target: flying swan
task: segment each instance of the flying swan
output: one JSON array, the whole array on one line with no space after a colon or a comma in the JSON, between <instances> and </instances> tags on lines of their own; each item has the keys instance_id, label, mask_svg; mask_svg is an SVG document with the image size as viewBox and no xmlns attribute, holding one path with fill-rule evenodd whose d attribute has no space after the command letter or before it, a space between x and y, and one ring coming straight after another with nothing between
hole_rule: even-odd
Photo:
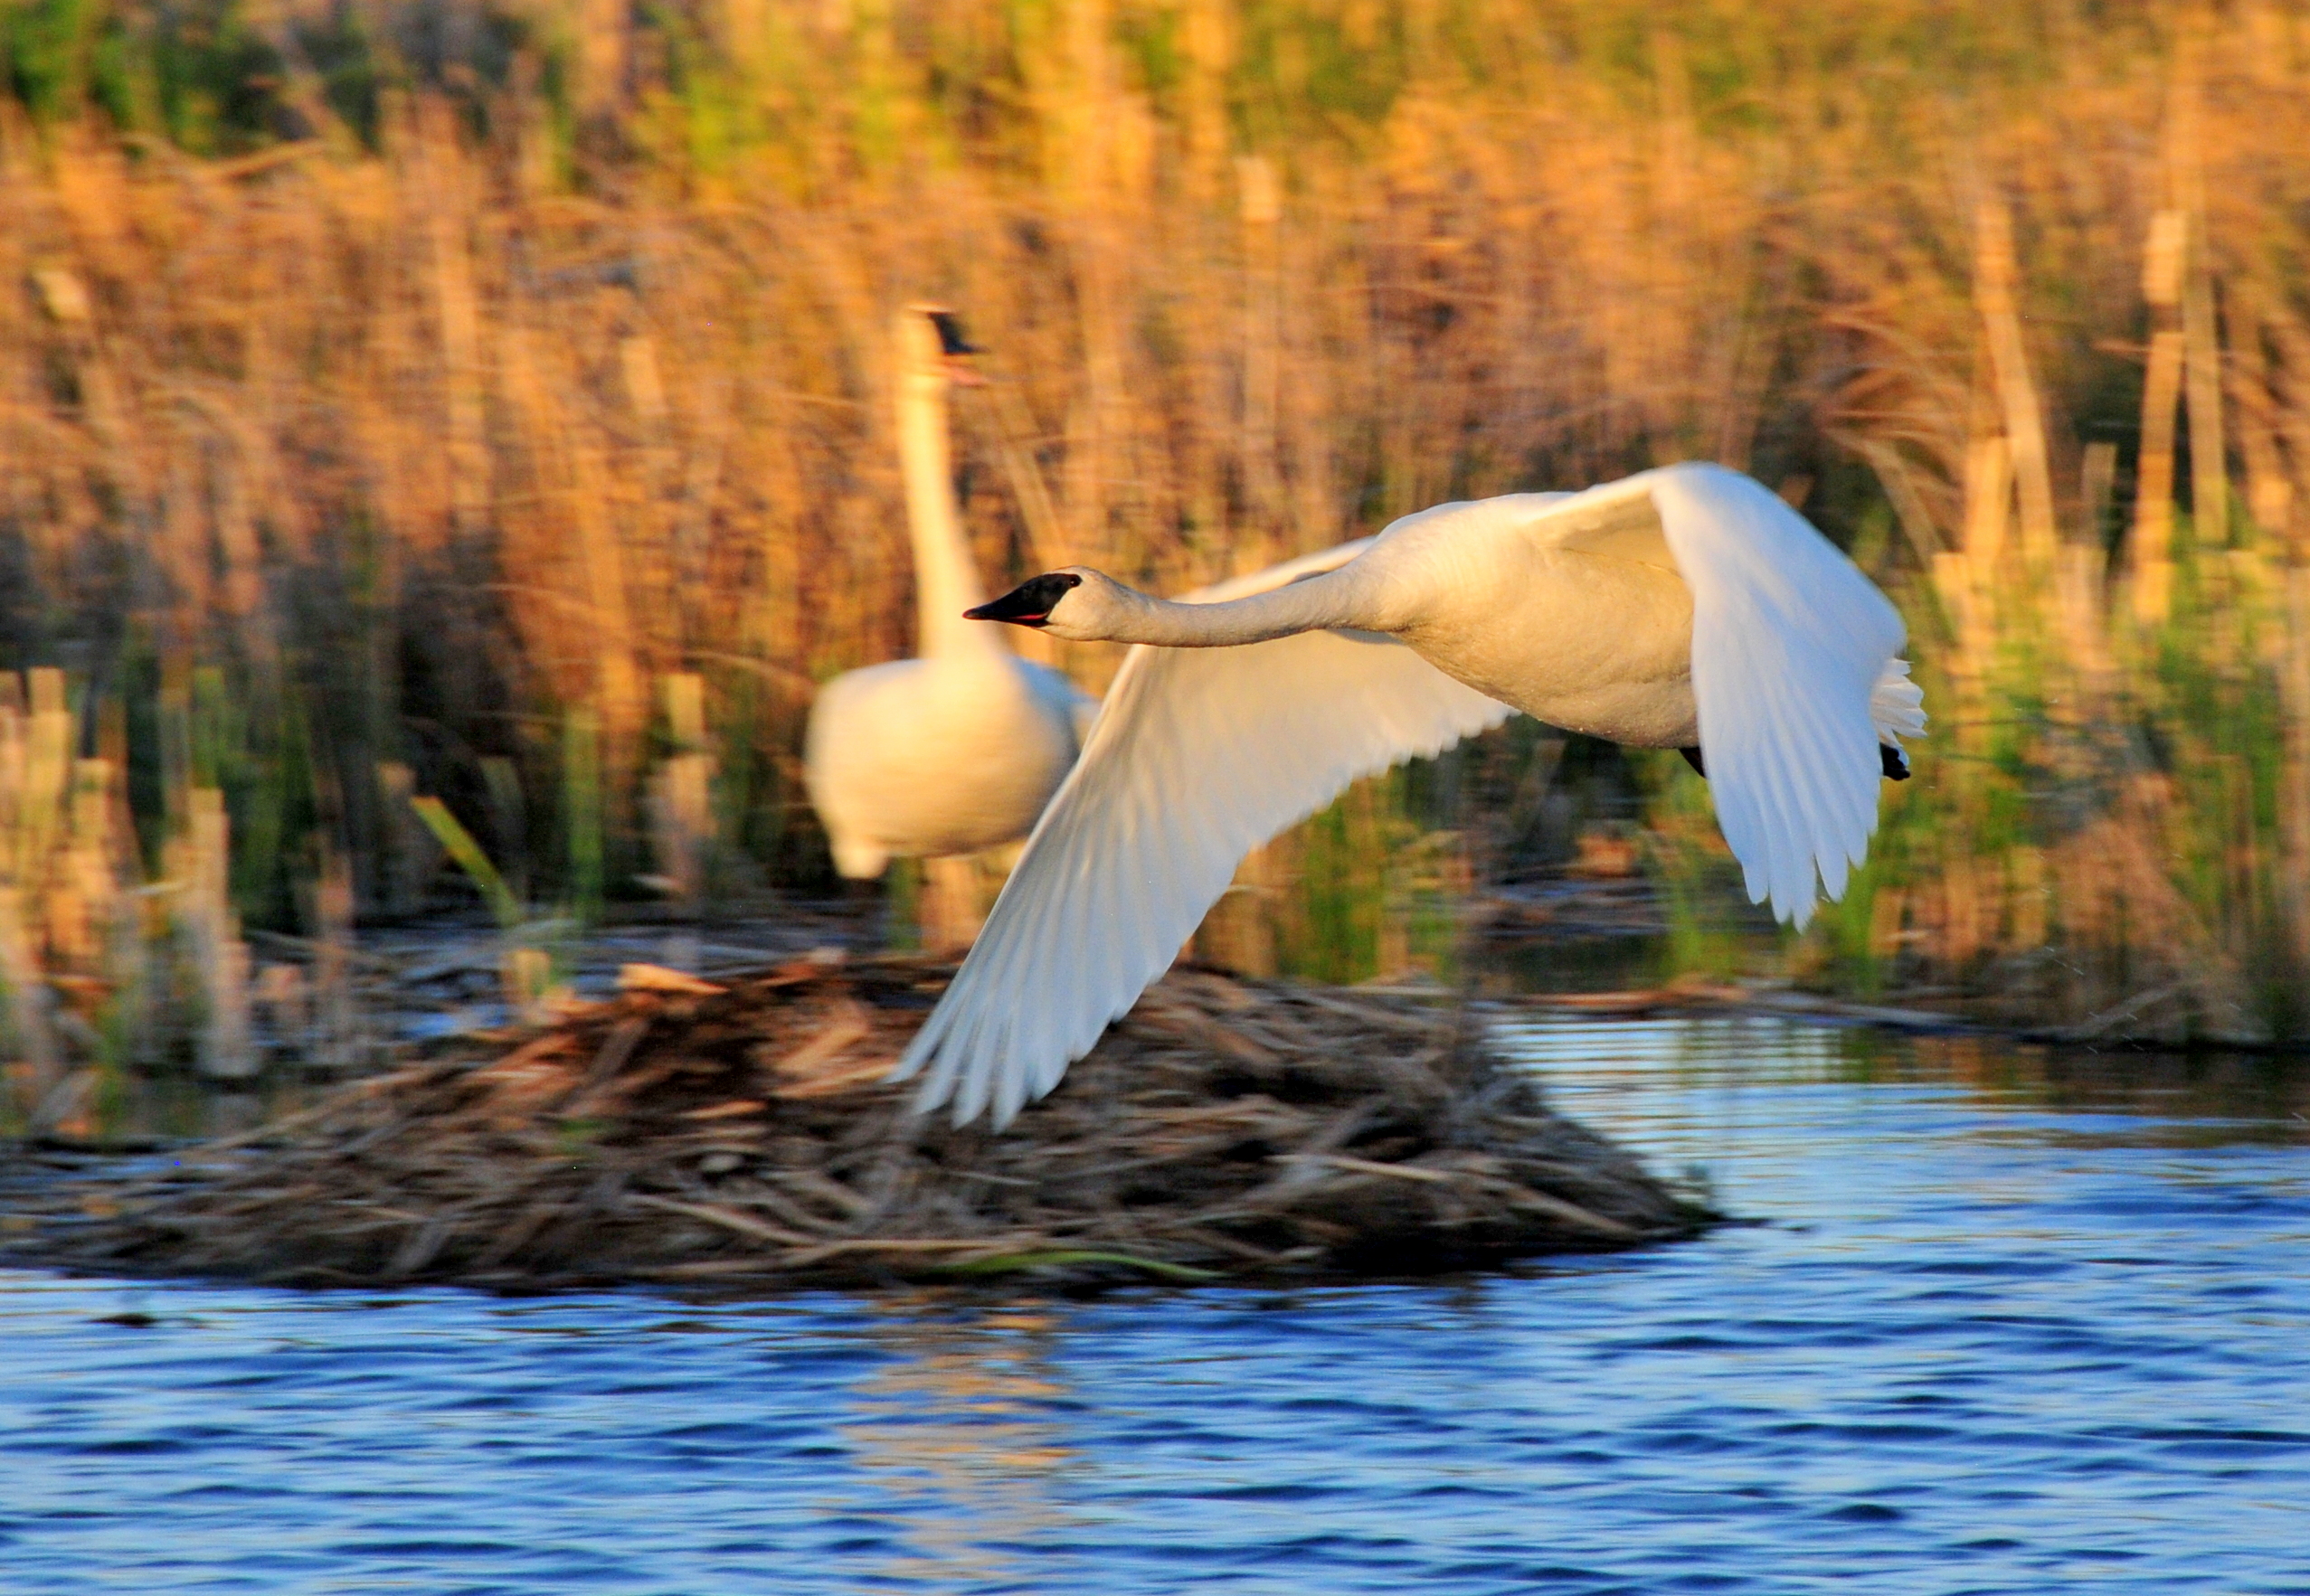
<instances>
[{"instance_id":1,"label":"flying swan","mask_svg":"<svg viewBox=\"0 0 2310 1596\"><path fill-rule=\"evenodd\" d=\"M954 504L946 405L951 385L982 382L963 362L974 351L951 312L913 305L897 316L896 421L917 590L921 657L886 662L838 675L819 690L805 733L805 781L841 875L866 880L881 874L891 857L963 855L1025 836L1072 764L1096 704L1058 674L1014 656L997 628L968 623L962 612L984 599Z\"/></svg>"},{"instance_id":2,"label":"flying swan","mask_svg":"<svg viewBox=\"0 0 2310 1596\"><path fill-rule=\"evenodd\" d=\"M1638 747L1679 748L1709 780L1721 830L1743 867L1750 897L1803 928L1821 892L1839 899L1876 826L1879 781L1908 774L1898 739L1923 734L1922 695L1901 656L1906 631L1893 606L1847 558L1777 496L1749 477L1720 467L1686 463L1574 494L1520 494L1419 511L1366 538L1167 603L1082 567L1040 575L970 616L1046 629L1064 639L1132 642L1079 762L1041 817L974 947L892 1077L923 1074L918 1111L951 1102L957 1125L991 1110L998 1129L1057 1081L1171 961L1250 848L1322 806L1355 779L1440 751L1523 711L1554 725Z\"/></svg>"}]
</instances>

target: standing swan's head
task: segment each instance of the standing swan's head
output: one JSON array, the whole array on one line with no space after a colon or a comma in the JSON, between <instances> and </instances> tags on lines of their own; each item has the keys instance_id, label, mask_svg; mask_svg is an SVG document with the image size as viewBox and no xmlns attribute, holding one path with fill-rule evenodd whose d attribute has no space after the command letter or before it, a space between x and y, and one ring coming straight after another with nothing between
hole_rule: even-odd
<instances>
[{"instance_id":1,"label":"standing swan's head","mask_svg":"<svg viewBox=\"0 0 2310 1596\"><path fill-rule=\"evenodd\" d=\"M986 381L971 365L970 358L984 352L968 340L957 314L942 305L920 303L909 305L899 314L896 328L901 382L942 394L951 386L976 387Z\"/></svg>"},{"instance_id":2,"label":"standing swan's head","mask_svg":"<svg viewBox=\"0 0 2310 1596\"><path fill-rule=\"evenodd\" d=\"M1131 619L1149 609L1148 599L1093 570L1075 566L1034 577L998 599L965 612L966 619L1001 621L1049 632L1053 636L1069 641L1114 640Z\"/></svg>"}]
</instances>

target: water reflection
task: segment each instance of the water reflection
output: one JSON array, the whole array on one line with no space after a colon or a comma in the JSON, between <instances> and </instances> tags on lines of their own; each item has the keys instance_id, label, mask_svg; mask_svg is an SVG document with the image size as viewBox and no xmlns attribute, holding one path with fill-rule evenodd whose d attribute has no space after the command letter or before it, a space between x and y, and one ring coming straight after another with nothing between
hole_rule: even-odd
<instances>
[{"instance_id":1,"label":"water reflection","mask_svg":"<svg viewBox=\"0 0 2310 1596\"><path fill-rule=\"evenodd\" d=\"M2040 1107L2060 1115L2125 1115L2144 1122L2114 1134L2173 1145L2220 1145L2232 1141L2310 1143L2310 1059L2238 1053L2103 1051L2019 1044L1996 1036L1907 1036L1859 1026L1785 1021L1776 1017L1671 1018L1623 1022L1604 1030L1611 1044L1600 1047L1597 1024L1573 1016L1519 1015L1510 1007L1496 1026L1502 1042L1566 1091L1583 1097L1605 1080L1657 1084L1664 1072L1681 1088L1755 1095L1814 1083L1948 1091L2001 1115L1973 1127L1975 1135L2058 1134L2052 1126L2005 1119L2014 1110ZM2060 1136L2096 1133L2069 1126Z\"/></svg>"},{"instance_id":2,"label":"water reflection","mask_svg":"<svg viewBox=\"0 0 2310 1596\"><path fill-rule=\"evenodd\" d=\"M957 1315L950 1305L907 1299L874 1321L866 1335L890 1359L849 1390L846 1405L854 1416L838 1427L860 1472L846 1511L888 1518L906 1549L878 1566L880 1578L936 1589L961 1580L999 1583L1025 1572L1016 1549L1065 1529L1072 1516L1057 1504L1057 1475L1077 1460L1052 1412L1068 1394L1049 1360L1058 1322L1050 1312L1010 1309Z\"/></svg>"}]
</instances>

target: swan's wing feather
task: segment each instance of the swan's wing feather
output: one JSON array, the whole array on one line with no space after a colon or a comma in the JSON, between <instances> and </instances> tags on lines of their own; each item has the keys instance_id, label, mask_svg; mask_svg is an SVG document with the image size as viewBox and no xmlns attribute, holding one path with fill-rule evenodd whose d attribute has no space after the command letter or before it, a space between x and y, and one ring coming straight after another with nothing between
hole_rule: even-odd
<instances>
[{"instance_id":1,"label":"swan's wing feather","mask_svg":"<svg viewBox=\"0 0 2310 1596\"><path fill-rule=\"evenodd\" d=\"M1878 706L1901 732L1922 731L1922 717L1905 670L1883 707L1871 703L1904 644L1904 627L1894 607L1845 556L1778 497L1747 476L1711 466L1687 465L1644 474L1668 544L1694 600L1692 679L1704 759L1719 826L1743 869L1752 901L1770 900L1775 914L1803 928L1814 911L1816 874L1832 901L1841 895L1850 866L1860 864L1876 825L1881 777Z\"/></svg>"},{"instance_id":2,"label":"swan's wing feather","mask_svg":"<svg viewBox=\"0 0 2310 1596\"><path fill-rule=\"evenodd\" d=\"M1380 540L1375 535L1316 551L1242 576L1223 580L1176 596L1174 602L1213 603L1232 600L1270 591L1311 576L1323 574L1342 566Z\"/></svg>"},{"instance_id":3,"label":"swan's wing feather","mask_svg":"<svg viewBox=\"0 0 2310 1596\"><path fill-rule=\"evenodd\" d=\"M1451 679L1392 638L1358 632L1316 632L1240 647L1132 649L1112 685L1080 760L1047 807L963 966L894 1073L900 1079L926 1069L916 1106L926 1110L951 1100L959 1124L991 1106L998 1127L1058 1078L1172 961L1250 849L1323 805L1355 779L1443 749L1508 718L1514 711Z\"/></svg>"}]
</instances>

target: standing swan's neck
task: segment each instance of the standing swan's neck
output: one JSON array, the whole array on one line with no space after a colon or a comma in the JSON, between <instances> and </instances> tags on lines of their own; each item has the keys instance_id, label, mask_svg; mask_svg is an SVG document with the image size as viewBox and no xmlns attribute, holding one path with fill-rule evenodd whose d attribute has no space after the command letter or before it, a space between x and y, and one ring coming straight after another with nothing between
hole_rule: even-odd
<instances>
[{"instance_id":1,"label":"standing swan's neck","mask_svg":"<svg viewBox=\"0 0 2310 1596\"><path fill-rule=\"evenodd\" d=\"M961 612L985 600L963 536L954 499L944 382L914 369L904 357L907 341L901 337L902 366L897 383L896 419L907 518L918 595L918 652L930 657L1004 651L994 629L963 621Z\"/></svg>"}]
</instances>

